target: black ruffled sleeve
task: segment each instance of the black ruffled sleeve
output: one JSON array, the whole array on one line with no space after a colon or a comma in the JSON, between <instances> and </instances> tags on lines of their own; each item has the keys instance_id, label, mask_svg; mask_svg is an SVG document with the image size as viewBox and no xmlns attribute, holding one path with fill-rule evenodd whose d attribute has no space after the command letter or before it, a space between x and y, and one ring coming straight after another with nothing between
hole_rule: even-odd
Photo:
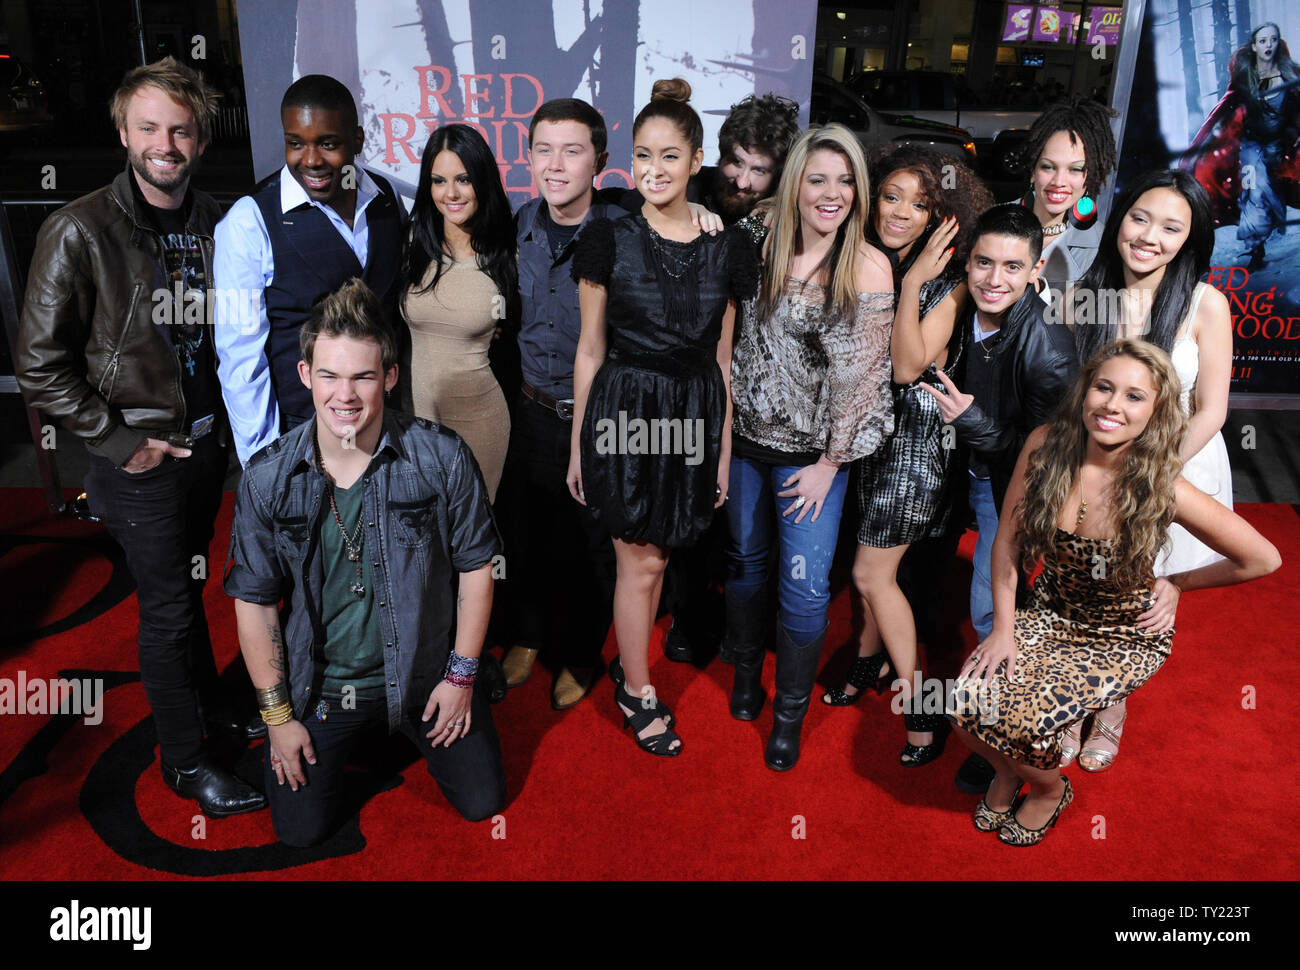
<instances>
[{"instance_id":1,"label":"black ruffled sleeve","mask_svg":"<svg viewBox=\"0 0 1300 970\"><path fill-rule=\"evenodd\" d=\"M754 298L757 294L760 272L756 246L750 234L742 226L734 225L727 230L728 251L727 255L731 294L738 303Z\"/></svg>"},{"instance_id":2,"label":"black ruffled sleeve","mask_svg":"<svg viewBox=\"0 0 1300 970\"><path fill-rule=\"evenodd\" d=\"M614 224L609 218L594 219L583 227L572 260L571 275L576 284L584 279L603 286L607 285L612 272L615 256Z\"/></svg>"}]
</instances>

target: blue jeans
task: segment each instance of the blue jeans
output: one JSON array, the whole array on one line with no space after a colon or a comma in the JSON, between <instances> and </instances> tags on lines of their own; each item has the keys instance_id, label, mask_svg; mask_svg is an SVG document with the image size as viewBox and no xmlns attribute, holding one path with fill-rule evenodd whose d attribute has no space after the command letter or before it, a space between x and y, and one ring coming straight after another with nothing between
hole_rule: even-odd
<instances>
[{"instance_id":1,"label":"blue jeans","mask_svg":"<svg viewBox=\"0 0 1300 970\"><path fill-rule=\"evenodd\" d=\"M744 458L732 457L730 467L729 496L725 506L730 526L727 591L742 600L766 590L768 561L774 527L779 540L780 568L778 595L781 622L797 645L804 646L820 636L826 628L826 613L830 601L829 572L835 550L841 515L849 477L847 466L836 473L816 522L812 521L811 509L797 524L798 511L782 518L781 513L796 499L778 497L785 481L803 466L791 465L776 466Z\"/></svg>"},{"instance_id":2,"label":"blue jeans","mask_svg":"<svg viewBox=\"0 0 1300 970\"><path fill-rule=\"evenodd\" d=\"M998 526L998 510L994 499L991 480L971 477L969 501L976 518L978 529L978 537L973 559L973 574L970 595L970 614L979 641L983 641L991 633L993 622L993 603L991 585L991 552Z\"/></svg>"}]
</instances>

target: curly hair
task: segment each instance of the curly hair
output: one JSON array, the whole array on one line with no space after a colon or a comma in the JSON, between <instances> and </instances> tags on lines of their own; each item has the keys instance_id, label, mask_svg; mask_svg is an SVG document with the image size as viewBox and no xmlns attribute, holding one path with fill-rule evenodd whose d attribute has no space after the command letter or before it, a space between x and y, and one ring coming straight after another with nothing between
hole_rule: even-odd
<instances>
[{"instance_id":1,"label":"curly hair","mask_svg":"<svg viewBox=\"0 0 1300 970\"><path fill-rule=\"evenodd\" d=\"M737 147L767 155L773 159L773 185L779 181L788 151L800 133L798 123L799 105L792 100L769 93L748 96L732 106L718 133L720 156L724 163Z\"/></svg>"},{"instance_id":2,"label":"curly hair","mask_svg":"<svg viewBox=\"0 0 1300 970\"><path fill-rule=\"evenodd\" d=\"M890 176L897 172L906 171L914 175L920 183L922 193L930 210L930 217L923 232L913 243L906 258L898 267L895 278L900 278L923 248L932 230L948 217L956 217L960 229L953 243L956 250L950 264L956 266L964 264L974 237L975 226L980 214L994 205L994 197L981 178L962 162L927 147L916 145L898 146L880 146L868 152L871 180L877 195ZM870 231L878 236L873 217Z\"/></svg>"},{"instance_id":3,"label":"curly hair","mask_svg":"<svg viewBox=\"0 0 1300 970\"><path fill-rule=\"evenodd\" d=\"M1108 579L1119 585L1140 585L1151 581L1155 559L1166 541L1175 510L1174 486L1183 465L1178 453L1188 423L1179 402L1180 383L1169 356L1154 344L1126 338L1109 343L1088 361L1048 427L1044 444L1029 456L1023 498L1016 510L1020 523L1017 532L1021 566L1028 574L1053 546L1061 510L1077 479L1085 459L1090 434L1082 417L1086 397L1102 364L1116 357L1129 357L1149 368L1156 395L1152 414L1145 428L1131 443L1111 487L1113 517L1117 527L1113 561L1107 564Z\"/></svg>"},{"instance_id":4,"label":"curly hair","mask_svg":"<svg viewBox=\"0 0 1300 970\"><path fill-rule=\"evenodd\" d=\"M1031 127L1020 156L1022 163L1031 168L1040 157L1048 140L1058 132L1065 131L1071 135L1071 145L1082 141L1086 162L1086 194L1096 197L1104 181L1116 165L1117 153L1110 120L1117 112L1089 98L1077 95L1047 107Z\"/></svg>"}]
</instances>

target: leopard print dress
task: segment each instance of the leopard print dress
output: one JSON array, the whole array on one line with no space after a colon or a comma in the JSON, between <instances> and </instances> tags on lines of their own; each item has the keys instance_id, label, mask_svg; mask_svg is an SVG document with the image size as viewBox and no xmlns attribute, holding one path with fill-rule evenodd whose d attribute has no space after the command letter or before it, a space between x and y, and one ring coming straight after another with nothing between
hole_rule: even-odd
<instances>
[{"instance_id":1,"label":"leopard print dress","mask_svg":"<svg viewBox=\"0 0 1300 970\"><path fill-rule=\"evenodd\" d=\"M1058 528L1054 550L1047 557L1027 608L1017 610L1014 628L1017 649L1015 681L1008 681L1001 669L987 694L965 687L952 694L947 716L956 724L1006 756L1049 771L1059 765L1061 737L1071 724L1128 696L1150 678L1168 658L1174 633L1147 634L1137 628L1137 618L1147 607L1152 595L1150 587L1125 588L1106 578L1105 565L1114 540L1081 537Z\"/></svg>"}]
</instances>

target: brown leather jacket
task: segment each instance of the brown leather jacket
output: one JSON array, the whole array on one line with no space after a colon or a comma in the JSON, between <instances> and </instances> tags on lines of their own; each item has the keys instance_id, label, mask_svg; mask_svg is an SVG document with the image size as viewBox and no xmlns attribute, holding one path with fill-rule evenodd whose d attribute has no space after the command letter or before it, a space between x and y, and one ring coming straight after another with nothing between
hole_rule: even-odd
<instances>
[{"instance_id":1,"label":"brown leather jacket","mask_svg":"<svg viewBox=\"0 0 1300 970\"><path fill-rule=\"evenodd\" d=\"M85 439L88 450L122 466L147 437L164 438L188 427L180 364L164 329L154 323L155 293L169 288L162 259L162 244L157 234L137 219L129 167L108 186L77 199L49 216L41 226L30 270L17 344L16 377L30 406L57 420L63 428ZM212 280L213 229L222 214L214 199L194 189L187 230L201 238L207 280Z\"/></svg>"}]
</instances>

